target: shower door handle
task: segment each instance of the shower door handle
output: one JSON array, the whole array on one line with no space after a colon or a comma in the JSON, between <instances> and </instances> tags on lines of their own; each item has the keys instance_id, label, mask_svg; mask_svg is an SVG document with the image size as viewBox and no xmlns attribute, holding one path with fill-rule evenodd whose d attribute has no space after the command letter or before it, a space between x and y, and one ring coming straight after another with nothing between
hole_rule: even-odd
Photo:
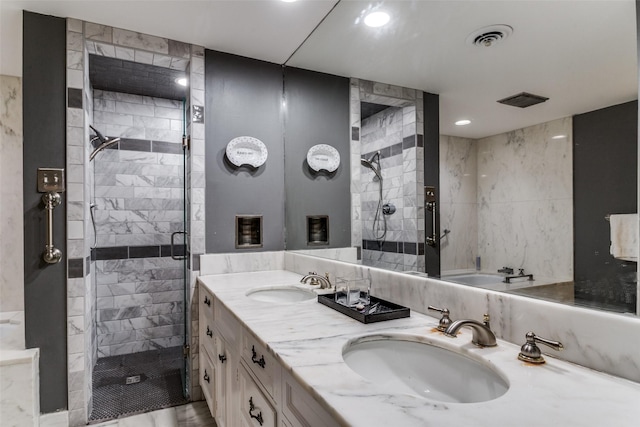
<instances>
[{"instance_id":1,"label":"shower door handle","mask_svg":"<svg viewBox=\"0 0 640 427\"><path fill-rule=\"evenodd\" d=\"M186 240L185 243L185 254L181 255L175 255L175 236L181 234L185 236L186 239L187 233L188 232L183 231L179 231L177 232L172 233L171 238L170 254L172 259L177 260L183 260L187 258L186 251Z\"/></svg>"}]
</instances>

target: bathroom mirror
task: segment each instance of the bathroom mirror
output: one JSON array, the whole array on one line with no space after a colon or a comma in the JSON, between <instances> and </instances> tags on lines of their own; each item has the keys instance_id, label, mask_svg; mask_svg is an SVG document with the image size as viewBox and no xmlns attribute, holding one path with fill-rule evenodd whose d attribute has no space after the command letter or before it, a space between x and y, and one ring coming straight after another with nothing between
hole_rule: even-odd
<instances>
[{"instance_id":1,"label":"bathroom mirror","mask_svg":"<svg viewBox=\"0 0 640 427\"><path fill-rule=\"evenodd\" d=\"M380 2L375 4L341 1L286 64L296 67L308 67L313 56L322 58L323 67L313 67L318 71L342 75L349 69L350 76L423 89L440 95L440 135L477 140L538 125L550 137L565 134L564 152L528 153L530 164L543 164L562 153L571 155L572 122L561 119L636 100L638 91L635 8L634 1L606 2L416 2ZM557 269L558 282L564 283L573 277L572 229L573 203L553 208L569 220L560 219L555 230L563 233L556 260L542 262L531 272L544 276ZM495 24L506 24L513 30L502 40L496 40L483 48L469 45L468 37L476 30ZM356 28L365 12L375 8L391 11L393 25L361 35ZM547 102L523 109L503 106L495 101L522 92L530 92L550 98ZM448 250L470 235L463 227L468 224L459 214L457 227L441 225L441 233L446 228L451 231L442 241ZM543 176L545 185L553 190L573 182L570 173L559 178L550 174ZM448 156L449 165L463 160L469 154L458 144L458 150L442 153ZM468 127L457 127L452 123L465 117L473 121ZM607 305L592 301L590 308L609 310ZM453 264L442 266L445 271L465 270ZM545 245L533 240L519 242L532 247ZM558 238L556 233L537 236L548 241ZM436 78L447 74L457 77L456 81ZM570 158L559 168L573 166ZM405 52L414 52L403 57L398 46ZM603 43L593 41L596 33ZM339 49L335 49L336 40L341 40ZM581 91L575 92L578 85L585 85ZM526 232L517 239L532 235ZM561 296L558 302L568 302ZM628 268L635 270L635 262ZM549 298L543 295L530 296Z\"/></svg>"}]
</instances>

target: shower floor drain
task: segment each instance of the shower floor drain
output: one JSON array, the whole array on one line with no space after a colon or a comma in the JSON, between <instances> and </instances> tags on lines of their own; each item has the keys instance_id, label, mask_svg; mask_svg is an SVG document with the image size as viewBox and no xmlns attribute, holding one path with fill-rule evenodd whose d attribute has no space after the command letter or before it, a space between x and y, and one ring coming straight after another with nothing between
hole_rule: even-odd
<instances>
[{"instance_id":1,"label":"shower floor drain","mask_svg":"<svg viewBox=\"0 0 640 427\"><path fill-rule=\"evenodd\" d=\"M136 376L132 376L126 377L125 384L128 385L139 383L141 380L141 376L139 375L134 375Z\"/></svg>"}]
</instances>

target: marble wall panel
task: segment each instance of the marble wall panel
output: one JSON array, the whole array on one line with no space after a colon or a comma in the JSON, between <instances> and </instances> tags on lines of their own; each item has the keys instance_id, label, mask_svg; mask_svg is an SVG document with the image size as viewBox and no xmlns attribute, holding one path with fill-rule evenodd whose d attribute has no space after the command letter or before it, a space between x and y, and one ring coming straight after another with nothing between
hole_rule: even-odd
<instances>
[{"instance_id":1,"label":"marble wall panel","mask_svg":"<svg viewBox=\"0 0 640 427\"><path fill-rule=\"evenodd\" d=\"M0 231L3 241L13 243L0 245L0 312L24 310L24 279L22 274L23 268L23 206L22 157L23 142L22 123L22 79L18 77L0 75L0 94L3 101L0 105L0 133L2 141L0 145L0 195L3 207L0 211ZM22 345L24 349L24 336Z\"/></svg>"}]
</instances>

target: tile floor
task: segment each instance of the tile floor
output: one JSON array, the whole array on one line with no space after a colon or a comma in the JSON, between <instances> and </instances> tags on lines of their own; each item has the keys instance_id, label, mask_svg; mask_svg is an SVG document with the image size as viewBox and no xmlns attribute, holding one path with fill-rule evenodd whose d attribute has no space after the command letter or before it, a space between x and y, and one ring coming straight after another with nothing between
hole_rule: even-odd
<instances>
[{"instance_id":1,"label":"tile floor","mask_svg":"<svg viewBox=\"0 0 640 427\"><path fill-rule=\"evenodd\" d=\"M207 404L203 401L189 403L176 407L163 409L151 412L118 419L96 424L91 424L91 427L218 427L215 421L211 416ZM40 419L40 427L68 427L68 420L66 412L42 415Z\"/></svg>"}]
</instances>

